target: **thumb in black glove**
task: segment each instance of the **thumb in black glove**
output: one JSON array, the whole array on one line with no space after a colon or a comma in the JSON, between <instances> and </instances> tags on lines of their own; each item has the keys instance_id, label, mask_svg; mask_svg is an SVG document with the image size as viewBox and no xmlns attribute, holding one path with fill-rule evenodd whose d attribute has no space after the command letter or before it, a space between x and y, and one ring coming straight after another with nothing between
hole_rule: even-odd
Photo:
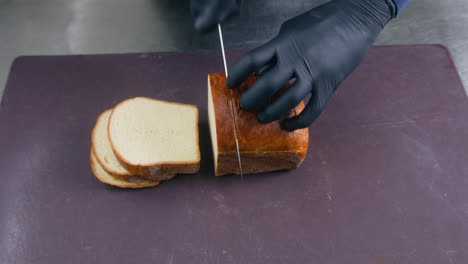
<instances>
[{"instance_id":1,"label":"thumb in black glove","mask_svg":"<svg viewBox=\"0 0 468 264\"><path fill-rule=\"evenodd\" d=\"M196 30L203 32L209 31L215 28L218 24L223 22L230 17L238 13L240 8L241 0L191 0L191 11L194 18L194 25Z\"/></svg>"},{"instance_id":2,"label":"thumb in black glove","mask_svg":"<svg viewBox=\"0 0 468 264\"><path fill-rule=\"evenodd\" d=\"M307 127L317 118L324 108L328 100L339 85L357 66L365 56L378 34L392 17L392 10L385 0L333 0L285 22L281 27L279 34L269 42L251 51L242 57L229 71L228 86L234 88L244 81L248 76L254 73L262 75L253 86L244 93L240 100L241 109L250 110L260 110L257 115L258 119L262 122L269 122L283 118L311 92L311 98L302 114L283 121L283 127L287 130L293 130ZM268 99L282 88L287 82L295 77L294 83L288 88L274 101L262 109Z\"/></svg>"}]
</instances>

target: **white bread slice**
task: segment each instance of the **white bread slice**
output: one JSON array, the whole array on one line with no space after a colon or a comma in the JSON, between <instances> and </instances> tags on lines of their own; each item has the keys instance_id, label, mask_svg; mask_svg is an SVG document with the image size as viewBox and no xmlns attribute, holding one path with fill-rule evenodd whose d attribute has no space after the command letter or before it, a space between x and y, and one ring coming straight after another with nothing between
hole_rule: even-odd
<instances>
[{"instance_id":1,"label":"white bread slice","mask_svg":"<svg viewBox=\"0 0 468 264\"><path fill-rule=\"evenodd\" d=\"M215 175L218 170L218 155L219 157L218 148L218 141L217 137L216 120L212 92L210 78L209 74L208 76L208 113L210 132L210 136L212 144L213 157L215 170Z\"/></svg>"},{"instance_id":2,"label":"white bread slice","mask_svg":"<svg viewBox=\"0 0 468 264\"><path fill-rule=\"evenodd\" d=\"M114 108L109 119L108 134L113 151L124 167L133 174L148 176L160 171L165 175L172 175L178 173L195 173L199 170L200 160L198 125L198 110L196 106L184 104L169 102L142 97L138 97L123 101Z\"/></svg>"},{"instance_id":3,"label":"white bread slice","mask_svg":"<svg viewBox=\"0 0 468 264\"><path fill-rule=\"evenodd\" d=\"M92 171L96 178L102 182L111 185L123 188L137 188L152 187L158 185L159 181L154 180L150 180L139 176L135 176L131 175L126 177L119 177L113 176L105 171L98 161L94 155L93 150L90 153L90 162Z\"/></svg>"},{"instance_id":4,"label":"white bread slice","mask_svg":"<svg viewBox=\"0 0 468 264\"><path fill-rule=\"evenodd\" d=\"M110 174L116 176L130 176L131 174L128 170L123 167L115 155L112 149L110 142L108 138L108 128L109 118L111 114L112 110L107 110L100 115L97 120L94 128L92 132L92 147L93 153L95 157L104 170Z\"/></svg>"},{"instance_id":5,"label":"white bread slice","mask_svg":"<svg viewBox=\"0 0 468 264\"><path fill-rule=\"evenodd\" d=\"M124 168L113 151L108 135L108 128L109 118L113 110L107 110L98 117L95 127L92 133L92 151L98 162L105 171L110 174L120 178L134 175ZM154 168L145 175L143 177L153 180L159 181L168 180L174 177L177 174L165 168L164 171L161 166L157 168ZM136 176L141 174L135 173Z\"/></svg>"}]
</instances>

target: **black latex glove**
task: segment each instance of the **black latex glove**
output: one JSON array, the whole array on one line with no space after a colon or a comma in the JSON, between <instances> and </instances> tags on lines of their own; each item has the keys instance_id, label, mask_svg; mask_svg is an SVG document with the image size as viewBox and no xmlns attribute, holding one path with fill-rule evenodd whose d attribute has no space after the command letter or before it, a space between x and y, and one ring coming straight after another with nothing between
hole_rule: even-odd
<instances>
[{"instance_id":1,"label":"black latex glove","mask_svg":"<svg viewBox=\"0 0 468 264\"><path fill-rule=\"evenodd\" d=\"M392 16L392 10L385 0L333 0L285 22L281 27L279 34L269 42L247 53L229 71L228 86L234 88L244 81L249 76L254 73L261 75L255 84L243 94L240 100L241 108L247 110L258 110L257 118L262 122L269 122L282 119L311 92L311 98L306 107L299 116L284 120L283 127L287 130L293 130L309 126L321 113L330 97L343 80L354 70L368 52L376 37ZM295 82L280 95L276 100L265 106L269 97L273 95L290 80L295 78Z\"/></svg>"},{"instance_id":2,"label":"black latex glove","mask_svg":"<svg viewBox=\"0 0 468 264\"><path fill-rule=\"evenodd\" d=\"M228 18L238 13L240 8L241 0L191 0L191 11L194 18L194 26L196 30L203 32L209 31L213 29L220 23L224 22Z\"/></svg>"}]
</instances>

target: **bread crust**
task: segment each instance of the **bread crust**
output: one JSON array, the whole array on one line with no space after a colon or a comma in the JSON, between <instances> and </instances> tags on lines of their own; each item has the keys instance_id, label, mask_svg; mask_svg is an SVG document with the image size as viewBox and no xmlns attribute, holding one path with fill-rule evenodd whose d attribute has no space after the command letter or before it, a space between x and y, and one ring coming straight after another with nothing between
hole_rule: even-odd
<instances>
[{"instance_id":1,"label":"bread crust","mask_svg":"<svg viewBox=\"0 0 468 264\"><path fill-rule=\"evenodd\" d=\"M97 136L97 131L96 133L98 123L103 117L106 114L111 111L113 109L109 109L100 114L97 119L94 127L92 131L91 140L91 148L94 155L94 156L100 165L105 171L114 176L121 176L121 177L133 175L129 171L121 173L108 166L107 163L102 160L102 156L101 158L97 153L95 148L96 144Z\"/></svg>"},{"instance_id":2,"label":"bread crust","mask_svg":"<svg viewBox=\"0 0 468 264\"><path fill-rule=\"evenodd\" d=\"M159 185L159 181L147 179L145 178L133 175L122 177L114 176L106 172L103 167L97 167L101 165L97 160L92 150L90 152L90 166L93 173L98 180L104 183L114 186L122 188L142 188L151 187Z\"/></svg>"},{"instance_id":3,"label":"bread crust","mask_svg":"<svg viewBox=\"0 0 468 264\"><path fill-rule=\"evenodd\" d=\"M258 77L252 76L237 89L230 90L233 97L234 111L237 122L239 145L243 170L245 174L265 172L280 170L290 170L299 167L307 154L309 142L309 135L308 128L301 129L291 132L283 130L279 121L263 124L258 121L255 112L241 110L239 106L240 95L246 90L254 84ZM240 174L237 158L237 153L234 136L234 127L231 116L229 106L229 94L224 73L211 73L209 79L213 103L216 126L218 153L218 163L216 167L215 175L218 176L229 174ZM302 101L298 106L291 111L289 117L297 115L304 109L304 104Z\"/></svg>"},{"instance_id":4,"label":"bread crust","mask_svg":"<svg viewBox=\"0 0 468 264\"><path fill-rule=\"evenodd\" d=\"M198 146L197 157L194 161L188 162L158 162L146 164L133 164L124 157L116 148L112 136L110 132L110 128L114 111L113 111L109 119L108 130L109 139L113 150L118 159L121 163L123 167L133 174L145 176L145 177L157 179L162 181L172 179L177 174L190 174L198 172L200 165L200 151ZM199 121L199 115L198 108L194 105L174 102L170 102L146 97L135 97L123 101L116 105L114 109L116 109L125 103L135 99L139 98L183 106L188 106L194 108L196 111L196 117L197 129L195 129L197 143L199 143L199 131L198 127Z\"/></svg>"}]
</instances>

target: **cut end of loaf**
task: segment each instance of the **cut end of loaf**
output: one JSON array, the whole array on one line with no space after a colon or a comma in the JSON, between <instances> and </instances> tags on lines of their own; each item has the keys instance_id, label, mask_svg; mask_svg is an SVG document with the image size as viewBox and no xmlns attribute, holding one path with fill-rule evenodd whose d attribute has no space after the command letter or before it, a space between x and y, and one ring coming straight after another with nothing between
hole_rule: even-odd
<instances>
[{"instance_id":1,"label":"cut end of loaf","mask_svg":"<svg viewBox=\"0 0 468 264\"><path fill-rule=\"evenodd\" d=\"M212 145L213 157L214 163L215 175L218 176L218 148L216 122L215 115L215 111L213 103L212 93L211 88L211 83L208 75L208 113L209 121L210 133Z\"/></svg>"}]
</instances>

